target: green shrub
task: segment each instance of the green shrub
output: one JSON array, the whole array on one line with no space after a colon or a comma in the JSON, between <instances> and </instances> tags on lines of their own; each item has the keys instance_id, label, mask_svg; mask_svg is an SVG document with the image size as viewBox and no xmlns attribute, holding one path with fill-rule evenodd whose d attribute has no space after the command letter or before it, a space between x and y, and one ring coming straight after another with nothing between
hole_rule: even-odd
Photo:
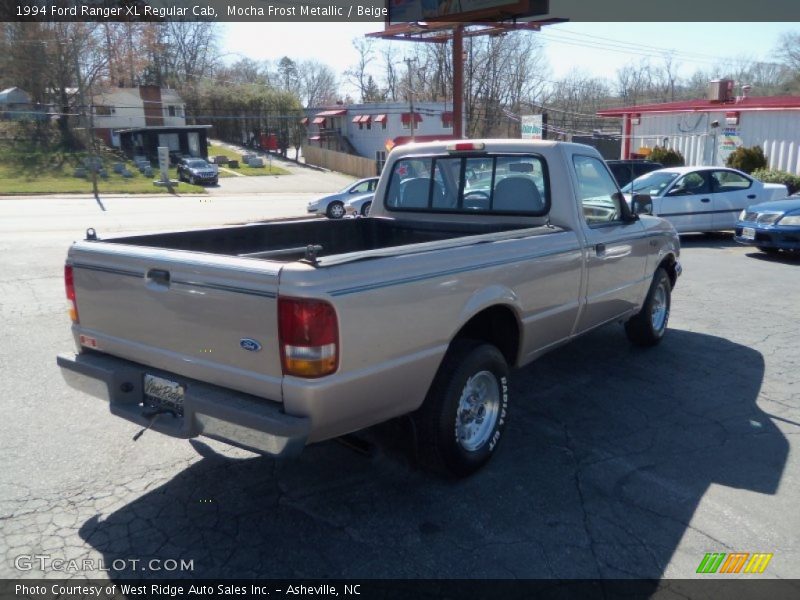
<instances>
[{"instance_id":1,"label":"green shrub","mask_svg":"<svg viewBox=\"0 0 800 600\"><path fill-rule=\"evenodd\" d=\"M655 146L652 150L647 159L659 163L666 167L679 166L683 166L685 162L684 158L679 151L659 146Z\"/></svg>"},{"instance_id":2,"label":"green shrub","mask_svg":"<svg viewBox=\"0 0 800 600\"><path fill-rule=\"evenodd\" d=\"M750 148L743 147L739 147L730 154L726 161L726 165L731 168L737 169L746 173L752 174L755 170L767 168L767 158L764 154L761 146L755 146Z\"/></svg>"},{"instance_id":3,"label":"green shrub","mask_svg":"<svg viewBox=\"0 0 800 600\"><path fill-rule=\"evenodd\" d=\"M754 170L751 174L754 178L766 183L780 183L786 185L790 195L800 190L800 177L784 171L763 168Z\"/></svg>"}]
</instances>

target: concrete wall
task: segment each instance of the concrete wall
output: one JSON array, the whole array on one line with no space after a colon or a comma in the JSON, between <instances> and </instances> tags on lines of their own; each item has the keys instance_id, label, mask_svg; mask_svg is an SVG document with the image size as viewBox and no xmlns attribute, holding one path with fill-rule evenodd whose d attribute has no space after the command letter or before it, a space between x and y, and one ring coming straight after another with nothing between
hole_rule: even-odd
<instances>
[{"instance_id":1,"label":"concrete wall","mask_svg":"<svg viewBox=\"0 0 800 600\"><path fill-rule=\"evenodd\" d=\"M377 174L375 161L361 157L337 152L309 144L303 147L303 155L307 164L315 165L328 169L351 175L360 178L371 177Z\"/></svg>"}]
</instances>

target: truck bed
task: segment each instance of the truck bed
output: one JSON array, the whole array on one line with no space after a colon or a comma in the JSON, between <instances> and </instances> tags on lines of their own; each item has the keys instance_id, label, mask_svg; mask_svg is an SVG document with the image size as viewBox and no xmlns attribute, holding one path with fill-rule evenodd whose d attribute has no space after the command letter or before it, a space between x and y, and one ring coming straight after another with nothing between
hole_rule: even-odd
<instances>
[{"instance_id":1,"label":"truck bed","mask_svg":"<svg viewBox=\"0 0 800 600\"><path fill-rule=\"evenodd\" d=\"M307 246L317 246L315 256L322 257L451 239L459 237L494 233L529 228L531 225L454 223L448 224L376 218L359 218L338 220L321 219L276 222L210 229L118 237L103 242L164 249L181 250L231 256L268 259L279 262L290 262L306 257Z\"/></svg>"}]
</instances>

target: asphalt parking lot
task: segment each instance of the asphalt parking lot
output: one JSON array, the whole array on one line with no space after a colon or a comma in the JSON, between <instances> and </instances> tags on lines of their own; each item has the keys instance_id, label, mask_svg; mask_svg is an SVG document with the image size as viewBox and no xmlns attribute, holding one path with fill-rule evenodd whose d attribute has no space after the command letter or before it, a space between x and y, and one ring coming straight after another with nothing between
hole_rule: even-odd
<instances>
[{"instance_id":1,"label":"asphalt parking lot","mask_svg":"<svg viewBox=\"0 0 800 600\"><path fill-rule=\"evenodd\" d=\"M0 240L0 354L4 423L0 444L0 577L135 577L533 578L692 577L706 552L766 552L775 554L762 577L800 578L800 436L800 373L798 369L800 326L800 261L736 246L727 235L685 237L682 276L674 293L670 330L661 346L647 351L632 349L619 326L609 326L512 374L511 418L503 444L488 469L462 482L445 481L417 470L406 451L407 433L403 420L365 432L370 451L360 453L336 441L310 446L298 460L279 462L206 441L188 443L149 433L133 443L137 427L111 416L101 402L78 394L63 384L55 364L55 353L72 348L62 284L62 263L67 244L83 231L67 219L39 231L49 201L41 200L40 209L19 217ZM101 559L118 570L62 572L18 558L36 554L66 560ZM192 560L192 569L165 572L147 567L151 560ZM152 210L130 217L136 228L162 225ZM0 216L10 216L0 200Z\"/></svg>"}]
</instances>

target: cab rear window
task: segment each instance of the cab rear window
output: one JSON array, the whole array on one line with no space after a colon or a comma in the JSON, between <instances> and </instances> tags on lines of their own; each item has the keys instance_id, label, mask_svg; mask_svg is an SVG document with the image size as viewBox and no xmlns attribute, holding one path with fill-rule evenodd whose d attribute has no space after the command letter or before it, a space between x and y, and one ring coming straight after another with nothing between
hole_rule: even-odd
<instances>
[{"instance_id":1,"label":"cab rear window","mask_svg":"<svg viewBox=\"0 0 800 600\"><path fill-rule=\"evenodd\" d=\"M542 216L548 213L550 206L548 178L545 161L538 155L505 155L451 156L406 157L394 163L385 199L385 205L388 210L397 211L467 213L516 214L530 216Z\"/></svg>"}]
</instances>

